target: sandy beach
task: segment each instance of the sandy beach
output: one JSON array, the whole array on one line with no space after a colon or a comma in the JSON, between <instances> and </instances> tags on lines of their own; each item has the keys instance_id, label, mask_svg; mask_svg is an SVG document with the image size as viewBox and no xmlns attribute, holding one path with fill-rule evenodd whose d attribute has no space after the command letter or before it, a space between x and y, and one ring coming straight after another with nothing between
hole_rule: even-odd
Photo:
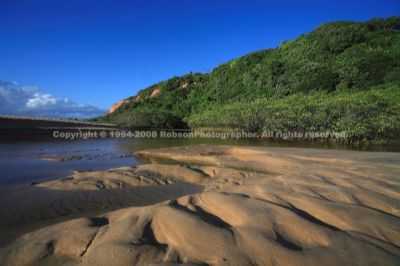
<instances>
[{"instance_id":1,"label":"sandy beach","mask_svg":"<svg viewBox=\"0 0 400 266\"><path fill-rule=\"evenodd\" d=\"M400 157L398 153L364 152L291 148L198 145L182 147L145 150L135 154L145 162L135 167L124 167L105 171L77 172L66 178L38 183L29 188L15 188L1 198L1 234L5 234L0 251L0 265L256 265L361 265L400 265Z\"/></svg>"}]
</instances>

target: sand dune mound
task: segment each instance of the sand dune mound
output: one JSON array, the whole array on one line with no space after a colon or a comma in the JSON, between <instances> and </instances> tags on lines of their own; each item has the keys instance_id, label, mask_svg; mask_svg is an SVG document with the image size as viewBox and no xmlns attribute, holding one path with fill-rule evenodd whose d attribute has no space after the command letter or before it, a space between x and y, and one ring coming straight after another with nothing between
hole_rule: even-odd
<instances>
[{"instance_id":1,"label":"sand dune mound","mask_svg":"<svg viewBox=\"0 0 400 266\"><path fill-rule=\"evenodd\" d=\"M70 191L79 190L101 190L122 189L143 186L165 185L175 183L179 181L184 182L188 182L198 184L207 184L210 178L207 172L207 167L201 167L154 163L152 164L144 164L133 167L124 167L112 169L104 171L78 171L65 178L41 182L34 185L38 187L54 190Z\"/></svg>"},{"instance_id":2,"label":"sand dune mound","mask_svg":"<svg viewBox=\"0 0 400 266\"><path fill-rule=\"evenodd\" d=\"M203 192L148 206L123 209L95 217L77 219L47 227L23 236L0 252L0 260L6 265L291 265L357 265L361 266L400 265L400 169L396 166L400 161L399 155L386 153L370 153L291 149L243 148L224 146L196 146L192 147L143 151L140 155L157 161L153 164L140 167L137 173L147 177L172 178L203 184L207 190ZM163 160L168 160L168 164L163 164Z\"/></svg>"},{"instance_id":3,"label":"sand dune mound","mask_svg":"<svg viewBox=\"0 0 400 266\"><path fill-rule=\"evenodd\" d=\"M131 167L122 167L103 171L86 171L74 172L71 176L61 179L42 182L36 185L36 186L49 189L58 190L64 190L68 191L75 190L93 190L116 189L121 189L141 186L162 185L174 183L172 180L158 176L148 176L140 175L138 169Z\"/></svg>"}]
</instances>

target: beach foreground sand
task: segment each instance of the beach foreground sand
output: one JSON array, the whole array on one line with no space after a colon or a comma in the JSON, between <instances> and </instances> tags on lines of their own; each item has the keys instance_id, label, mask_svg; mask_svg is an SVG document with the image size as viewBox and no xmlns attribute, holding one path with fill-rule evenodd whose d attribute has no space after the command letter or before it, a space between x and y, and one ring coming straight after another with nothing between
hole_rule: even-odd
<instances>
[{"instance_id":1,"label":"beach foreground sand","mask_svg":"<svg viewBox=\"0 0 400 266\"><path fill-rule=\"evenodd\" d=\"M205 191L147 206L126 208L93 217L76 219L45 227L24 235L0 250L0 265L191 265L341 265L375 266L380 265L400 265L400 155L395 153L377 153L285 148L266 148L198 145L193 146L141 151L137 155L150 161L133 169L120 169L118 174L82 175L78 177L41 183L39 188L51 191L76 191L102 189L113 189L118 193L119 186L142 186L147 184L165 186L181 181L202 185Z\"/></svg>"}]
</instances>

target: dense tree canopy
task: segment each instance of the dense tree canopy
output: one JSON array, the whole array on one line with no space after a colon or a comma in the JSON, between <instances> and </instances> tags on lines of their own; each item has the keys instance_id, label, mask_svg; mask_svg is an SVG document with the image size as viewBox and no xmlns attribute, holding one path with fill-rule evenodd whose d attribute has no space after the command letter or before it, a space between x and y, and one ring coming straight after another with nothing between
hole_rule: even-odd
<instances>
[{"instance_id":1,"label":"dense tree canopy","mask_svg":"<svg viewBox=\"0 0 400 266\"><path fill-rule=\"evenodd\" d=\"M347 22L338 22L322 25L311 33L305 34L292 41L284 42L280 47L256 52L220 65L211 72L206 74L192 73L161 82L141 91L115 112L100 119L119 123L126 126L139 128L184 127L214 126L241 127L254 130L265 128L285 130L300 129L312 130L339 129L348 131L353 138L383 139L394 138L399 131L400 127L397 117L400 116L399 106L400 76L400 17L393 17L386 19L374 19L363 23Z\"/></svg>"}]
</instances>

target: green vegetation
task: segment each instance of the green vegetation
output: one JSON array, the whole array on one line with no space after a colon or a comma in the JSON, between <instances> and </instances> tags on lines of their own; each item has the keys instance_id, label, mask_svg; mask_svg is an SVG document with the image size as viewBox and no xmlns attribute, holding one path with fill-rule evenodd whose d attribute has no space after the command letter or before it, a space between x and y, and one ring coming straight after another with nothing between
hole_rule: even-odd
<instances>
[{"instance_id":1,"label":"green vegetation","mask_svg":"<svg viewBox=\"0 0 400 266\"><path fill-rule=\"evenodd\" d=\"M253 132L261 132L265 130L276 132L298 132L302 133L309 132L345 132L348 141L392 139L398 138L400 130L400 89L398 85L393 85L382 88L376 87L366 90L353 92L349 91L331 93L322 91L305 94L301 93L278 99L270 99L266 98L244 103L239 102L216 107L201 113L192 115L188 120L190 126L196 128L207 127L241 129Z\"/></svg>"},{"instance_id":2,"label":"green vegetation","mask_svg":"<svg viewBox=\"0 0 400 266\"><path fill-rule=\"evenodd\" d=\"M208 74L190 74L158 83L142 91L113 113L98 120L120 123L124 126L136 128L228 127L259 131L264 129L271 131L345 131L348 137L346 141L357 141L361 140L376 141L399 139L400 132L400 17L384 19L376 19L363 23L339 22L322 25L313 32L303 35L295 40L286 42L277 48L256 52L220 65Z\"/></svg>"}]
</instances>

